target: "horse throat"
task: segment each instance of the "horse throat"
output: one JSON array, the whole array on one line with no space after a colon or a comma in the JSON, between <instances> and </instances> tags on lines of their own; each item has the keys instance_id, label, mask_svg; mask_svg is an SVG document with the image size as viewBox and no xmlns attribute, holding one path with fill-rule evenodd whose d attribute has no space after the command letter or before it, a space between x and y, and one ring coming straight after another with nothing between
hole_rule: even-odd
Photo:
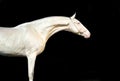
<instances>
[{"instance_id":1,"label":"horse throat","mask_svg":"<svg viewBox=\"0 0 120 81\"><path fill-rule=\"evenodd\" d=\"M48 27L46 27L42 33L44 37L43 37L45 41L46 43L48 39L53 35L58 32L63 30L67 30L68 28L68 24L54 24L56 25L52 25Z\"/></svg>"}]
</instances>

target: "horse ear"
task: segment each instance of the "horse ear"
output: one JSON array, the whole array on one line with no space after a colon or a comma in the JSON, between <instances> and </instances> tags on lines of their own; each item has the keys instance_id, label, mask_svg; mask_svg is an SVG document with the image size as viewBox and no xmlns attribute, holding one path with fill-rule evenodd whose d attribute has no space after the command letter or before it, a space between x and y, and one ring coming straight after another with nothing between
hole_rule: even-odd
<instances>
[{"instance_id":1,"label":"horse ear","mask_svg":"<svg viewBox=\"0 0 120 81\"><path fill-rule=\"evenodd\" d=\"M71 19L74 19L76 15L76 11L73 15L72 17L71 15Z\"/></svg>"}]
</instances>

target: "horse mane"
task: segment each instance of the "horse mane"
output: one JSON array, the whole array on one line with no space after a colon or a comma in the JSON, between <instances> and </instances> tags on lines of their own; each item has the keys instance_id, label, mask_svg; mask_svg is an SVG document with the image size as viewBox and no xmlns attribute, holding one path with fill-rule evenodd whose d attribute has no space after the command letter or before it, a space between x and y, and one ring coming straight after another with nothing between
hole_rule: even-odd
<instances>
[{"instance_id":1,"label":"horse mane","mask_svg":"<svg viewBox=\"0 0 120 81\"><path fill-rule=\"evenodd\" d=\"M59 21L62 20L63 22L64 19L69 20L70 18L69 17L61 16L52 16L50 17L46 17L39 19L27 22L19 24L20 25L16 25L19 26L26 25L31 23L35 23L42 24L46 22L49 22L59 20ZM59 26L60 25L61 27L63 25L64 27L64 24L59 24L54 22L56 26ZM52 23L51 23L47 26L51 26ZM67 23L66 25L68 25ZM58 25L57 25L57 24L58 24Z\"/></svg>"}]
</instances>

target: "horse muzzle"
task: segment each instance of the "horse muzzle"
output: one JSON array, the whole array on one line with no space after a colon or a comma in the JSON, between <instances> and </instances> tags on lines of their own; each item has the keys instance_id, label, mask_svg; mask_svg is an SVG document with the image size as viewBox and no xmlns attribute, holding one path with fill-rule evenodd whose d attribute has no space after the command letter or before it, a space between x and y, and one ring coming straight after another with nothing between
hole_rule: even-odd
<instances>
[{"instance_id":1,"label":"horse muzzle","mask_svg":"<svg viewBox=\"0 0 120 81\"><path fill-rule=\"evenodd\" d=\"M79 32L78 35L80 35L84 37L85 38L90 38L91 35L89 31L85 31L83 32Z\"/></svg>"}]
</instances>

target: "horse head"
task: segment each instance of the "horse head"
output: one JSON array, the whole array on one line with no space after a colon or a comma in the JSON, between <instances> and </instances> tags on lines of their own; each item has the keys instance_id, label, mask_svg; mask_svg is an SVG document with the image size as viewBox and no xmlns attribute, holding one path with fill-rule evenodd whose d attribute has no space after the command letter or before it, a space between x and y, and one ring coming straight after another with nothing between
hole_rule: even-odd
<instances>
[{"instance_id":1,"label":"horse head","mask_svg":"<svg viewBox=\"0 0 120 81\"><path fill-rule=\"evenodd\" d=\"M76 14L76 13L71 17L70 18L69 27L69 31L73 33L77 34L84 37L85 38L89 38L90 37L90 33L88 29L78 20L75 18Z\"/></svg>"}]
</instances>

